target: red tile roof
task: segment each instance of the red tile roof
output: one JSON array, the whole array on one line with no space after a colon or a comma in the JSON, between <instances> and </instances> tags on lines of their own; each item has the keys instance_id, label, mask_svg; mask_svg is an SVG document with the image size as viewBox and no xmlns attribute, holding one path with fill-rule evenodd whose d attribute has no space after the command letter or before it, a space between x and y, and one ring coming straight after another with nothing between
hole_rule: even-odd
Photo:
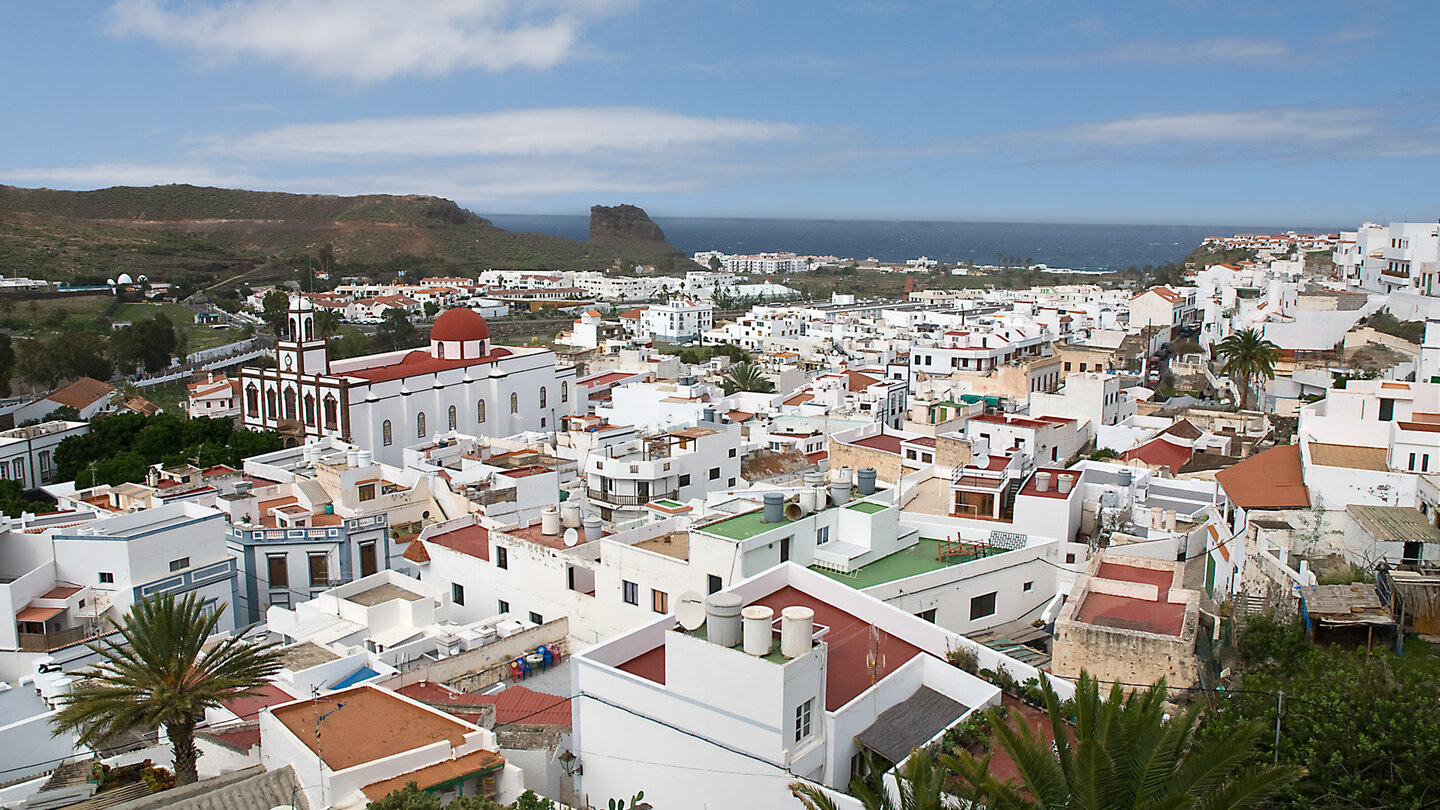
<instances>
[{"instance_id":1,"label":"red tile roof","mask_svg":"<svg viewBox=\"0 0 1440 810\"><path fill-rule=\"evenodd\" d=\"M479 525L471 525L431 536L425 541L439 545L465 555L488 561L490 557L489 529Z\"/></svg>"},{"instance_id":2,"label":"red tile roof","mask_svg":"<svg viewBox=\"0 0 1440 810\"><path fill-rule=\"evenodd\" d=\"M1127 460L1140 460L1150 466L1163 466L1169 468L1172 474L1178 473L1180 467L1189 462L1194 454L1193 448L1176 444L1158 437L1139 446L1126 451L1123 457Z\"/></svg>"},{"instance_id":3,"label":"red tile roof","mask_svg":"<svg viewBox=\"0 0 1440 810\"><path fill-rule=\"evenodd\" d=\"M494 348L490 353L479 358L459 359L440 359L423 350L415 350L408 353L398 362L388 365L342 372L338 376L354 377L373 382L381 382L435 373L448 370L495 362L497 360L511 355L510 350L503 348Z\"/></svg>"},{"instance_id":4,"label":"red tile roof","mask_svg":"<svg viewBox=\"0 0 1440 810\"><path fill-rule=\"evenodd\" d=\"M1247 509L1305 508L1310 505L1308 490L1305 486L1299 445L1281 445L1261 452L1216 473L1216 478L1234 505Z\"/></svg>"},{"instance_id":5,"label":"red tile roof","mask_svg":"<svg viewBox=\"0 0 1440 810\"><path fill-rule=\"evenodd\" d=\"M881 434L853 441L852 444L869 448L892 454L899 455L901 451L901 437L885 434Z\"/></svg>"}]
</instances>

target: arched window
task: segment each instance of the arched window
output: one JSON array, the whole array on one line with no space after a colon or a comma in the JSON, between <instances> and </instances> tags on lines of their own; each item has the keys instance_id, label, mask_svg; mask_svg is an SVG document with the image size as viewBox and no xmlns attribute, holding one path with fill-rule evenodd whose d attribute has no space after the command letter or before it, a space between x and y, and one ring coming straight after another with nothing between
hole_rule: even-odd
<instances>
[{"instance_id":1,"label":"arched window","mask_svg":"<svg viewBox=\"0 0 1440 810\"><path fill-rule=\"evenodd\" d=\"M304 321L305 341L313 340L314 336L314 329L313 318L307 318Z\"/></svg>"},{"instance_id":2,"label":"arched window","mask_svg":"<svg viewBox=\"0 0 1440 810\"><path fill-rule=\"evenodd\" d=\"M324 411L325 425L326 429L335 429L337 425L338 404L336 398L332 395L327 394L325 398L323 407Z\"/></svg>"},{"instance_id":3,"label":"arched window","mask_svg":"<svg viewBox=\"0 0 1440 810\"><path fill-rule=\"evenodd\" d=\"M560 388L561 394L561 402L564 403L568 402L568 382L562 381Z\"/></svg>"},{"instance_id":4,"label":"arched window","mask_svg":"<svg viewBox=\"0 0 1440 810\"><path fill-rule=\"evenodd\" d=\"M544 409L547 405L547 389L543 385L539 390L539 408Z\"/></svg>"},{"instance_id":5,"label":"arched window","mask_svg":"<svg viewBox=\"0 0 1440 810\"><path fill-rule=\"evenodd\" d=\"M511 409L512 414L518 414L519 408L518 397L518 393L512 393L510 397Z\"/></svg>"},{"instance_id":6,"label":"arched window","mask_svg":"<svg viewBox=\"0 0 1440 810\"><path fill-rule=\"evenodd\" d=\"M382 424L382 442L384 446L390 446L392 443L392 424L390 420L385 420Z\"/></svg>"},{"instance_id":7,"label":"arched window","mask_svg":"<svg viewBox=\"0 0 1440 810\"><path fill-rule=\"evenodd\" d=\"M292 339L298 339L299 335L299 332L296 319L292 318L289 321L289 337Z\"/></svg>"},{"instance_id":8,"label":"arched window","mask_svg":"<svg viewBox=\"0 0 1440 810\"><path fill-rule=\"evenodd\" d=\"M453 405L448 408L448 430L454 431L457 427L457 408Z\"/></svg>"},{"instance_id":9,"label":"arched window","mask_svg":"<svg viewBox=\"0 0 1440 810\"><path fill-rule=\"evenodd\" d=\"M283 393L284 409L284 418L293 420L297 418L297 398L295 388L286 388Z\"/></svg>"},{"instance_id":10,"label":"arched window","mask_svg":"<svg viewBox=\"0 0 1440 810\"><path fill-rule=\"evenodd\" d=\"M304 405L305 423L312 426L315 425L316 412L315 411L315 400L313 395L307 393L304 397L303 403Z\"/></svg>"},{"instance_id":11,"label":"arched window","mask_svg":"<svg viewBox=\"0 0 1440 810\"><path fill-rule=\"evenodd\" d=\"M256 418L259 414L259 393L257 387L252 383L247 389L246 395L247 409L248 415Z\"/></svg>"},{"instance_id":12,"label":"arched window","mask_svg":"<svg viewBox=\"0 0 1440 810\"><path fill-rule=\"evenodd\" d=\"M426 434L426 417L423 411L416 416L416 432L418 437L424 438Z\"/></svg>"},{"instance_id":13,"label":"arched window","mask_svg":"<svg viewBox=\"0 0 1440 810\"><path fill-rule=\"evenodd\" d=\"M436 342L436 357L439 359L445 359L445 344L442 342Z\"/></svg>"},{"instance_id":14,"label":"arched window","mask_svg":"<svg viewBox=\"0 0 1440 810\"><path fill-rule=\"evenodd\" d=\"M486 405L484 400L477 400L477 423L483 423L486 421Z\"/></svg>"},{"instance_id":15,"label":"arched window","mask_svg":"<svg viewBox=\"0 0 1440 810\"><path fill-rule=\"evenodd\" d=\"M277 406L276 391L272 388L266 390L265 394L266 402L266 416L272 418L277 416Z\"/></svg>"}]
</instances>

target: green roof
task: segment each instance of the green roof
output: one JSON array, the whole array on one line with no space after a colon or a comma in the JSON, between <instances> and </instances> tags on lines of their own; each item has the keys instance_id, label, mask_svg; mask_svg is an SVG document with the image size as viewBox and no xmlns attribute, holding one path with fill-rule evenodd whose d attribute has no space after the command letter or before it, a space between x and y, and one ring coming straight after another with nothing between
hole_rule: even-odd
<instances>
[{"instance_id":1,"label":"green roof","mask_svg":"<svg viewBox=\"0 0 1440 810\"><path fill-rule=\"evenodd\" d=\"M814 567L816 571L857 589L864 589L948 567L957 564L986 556L979 552L971 556L951 559L943 563L938 559L939 539L921 538L916 544L875 561L847 574ZM1004 549L992 549L991 554L1002 553Z\"/></svg>"},{"instance_id":2,"label":"green roof","mask_svg":"<svg viewBox=\"0 0 1440 810\"><path fill-rule=\"evenodd\" d=\"M653 502L665 507L674 508L681 506L678 502L670 499L660 499Z\"/></svg>"},{"instance_id":3,"label":"green roof","mask_svg":"<svg viewBox=\"0 0 1440 810\"><path fill-rule=\"evenodd\" d=\"M869 514L874 514L883 511L889 507L886 505L863 501L850 504L847 508Z\"/></svg>"},{"instance_id":4,"label":"green roof","mask_svg":"<svg viewBox=\"0 0 1440 810\"><path fill-rule=\"evenodd\" d=\"M763 518L764 512L763 508L740 514L708 525L695 527L699 530L723 536L733 540L744 540L785 525L764 523Z\"/></svg>"}]
</instances>

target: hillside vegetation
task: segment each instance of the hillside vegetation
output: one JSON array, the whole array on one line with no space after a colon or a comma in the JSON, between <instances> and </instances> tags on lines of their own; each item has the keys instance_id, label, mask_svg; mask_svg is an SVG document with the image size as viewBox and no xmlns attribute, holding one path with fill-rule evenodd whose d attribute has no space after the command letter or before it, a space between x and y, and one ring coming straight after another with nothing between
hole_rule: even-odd
<instances>
[{"instance_id":1,"label":"hillside vegetation","mask_svg":"<svg viewBox=\"0 0 1440 810\"><path fill-rule=\"evenodd\" d=\"M546 235L505 231L447 199L425 196L368 195L349 197L262 192L177 185L150 187L120 187L81 192L0 186L0 273L95 284L124 271L165 280L177 274L198 273L221 278L261 267L305 267L329 245L336 265L345 272L392 273L396 268L474 273L487 268L602 269L615 264L654 264L666 269L683 265L685 258L669 245L647 241L603 246Z\"/></svg>"}]
</instances>

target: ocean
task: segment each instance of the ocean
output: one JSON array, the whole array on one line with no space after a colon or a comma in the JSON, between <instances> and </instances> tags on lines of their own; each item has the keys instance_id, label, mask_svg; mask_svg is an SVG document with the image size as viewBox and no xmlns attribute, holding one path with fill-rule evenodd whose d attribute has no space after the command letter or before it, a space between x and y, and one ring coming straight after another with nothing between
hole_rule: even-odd
<instances>
[{"instance_id":1,"label":"ocean","mask_svg":"<svg viewBox=\"0 0 1440 810\"><path fill-rule=\"evenodd\" d=\"M1276 233L1292 230L1303 233L1337 232L1339 227L1311 228L1251 225L1213 226L955 222L653 217L671 244L687 254L710 250L732 253L787 251L805 255L832 255L842 258L875 258L893 262L925 256L944 262L970 261L980 264L998 264L1000 255L1061 268L1080 270L1109 270L1165 264L1185 258L1206 236L1242 233ZM481 214L502 229L549 234L584 241L588 236L589 215L533 215Z\"/></svg>"}]
</instances>

